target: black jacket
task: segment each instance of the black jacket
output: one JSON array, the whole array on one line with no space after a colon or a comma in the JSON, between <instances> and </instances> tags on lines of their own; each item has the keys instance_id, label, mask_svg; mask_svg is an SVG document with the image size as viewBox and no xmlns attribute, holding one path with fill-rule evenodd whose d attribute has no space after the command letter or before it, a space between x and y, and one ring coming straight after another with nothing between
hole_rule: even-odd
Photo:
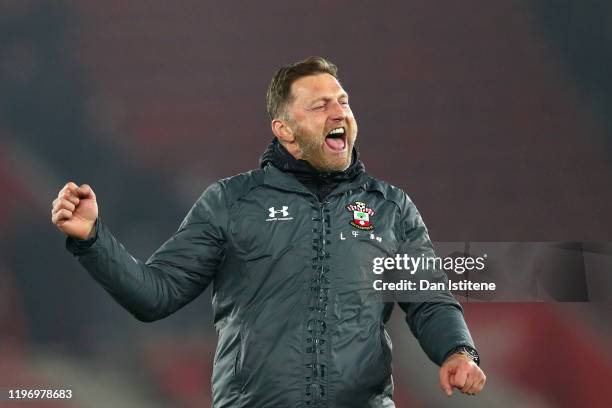
<instances>
[{"instance_id":1,"label":"black jacket","mask_svg":"<svg viewBox=\"0 0 612 408\"><path fill-rule=\"evenodd\" d=\"M391 340L384 327L394 303L383 301L381 293L373 289L372 261L374 257L391 257L398 253L433 255L433 250L425 225L411 200L401 190L368 175L356 155L348 171L309 177L296 171L303 163L284 164L268 151L261 162L263 168L218 181L209 187L196 202L175 234L144 263L132 257L102 222L98 221L96 235L90 242L68 239L67 246L91 274L116 300L139 320L152 321L168 316L195 298L211 283L215 326L218 337L213 373L213 407L220 408L393 407L391 371ZM432 361L440 365L451 350L460 345L473 346L460 306L448 292L437 292L425 302L399 302L410 328ZM370 209L370 219L357 219L352 204ZM436 270L428 279L445 281L447 276Z\"/></svg>"}]
</instances>

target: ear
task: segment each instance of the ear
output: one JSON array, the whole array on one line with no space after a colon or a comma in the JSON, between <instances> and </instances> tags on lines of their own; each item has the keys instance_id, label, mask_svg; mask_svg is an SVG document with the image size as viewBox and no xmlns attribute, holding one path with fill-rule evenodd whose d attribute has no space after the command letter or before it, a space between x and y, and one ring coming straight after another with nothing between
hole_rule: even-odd
<instances>
[{"instance_id":1,"label":"ear","mask_svg":"<svg viewBox=\"0 0 612 408\"><path fill-rule=\"evenodd\" d=\"M279 119L274 119L271 123L271 127L274 134L279 140L282 144L291 144L295 142L295 137L292 130L287 121Z\"/></svg>"}]
</instances>

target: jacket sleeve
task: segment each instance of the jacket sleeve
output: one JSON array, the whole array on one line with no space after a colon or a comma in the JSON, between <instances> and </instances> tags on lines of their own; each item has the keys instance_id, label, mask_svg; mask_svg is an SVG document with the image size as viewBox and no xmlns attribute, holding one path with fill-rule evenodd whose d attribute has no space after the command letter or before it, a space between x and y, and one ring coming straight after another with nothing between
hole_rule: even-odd
<instances>
[{"instance_id":1,"label":"jacket sleeve","mask_svg":"<svg viewBox=\"0 0 612 408\"><path fill-rule=\"evenodd\" d=\"M440 365L445 361L451 351L457 347L463 345L475 348L474 344L464 319L463 309L448 290L438 290L434 291L422 291L416 294L414 299L403 299L397 302L406 314L406 321L424 351L433 362ZM435 253L426 227L418 211L407 196L400 220L400 237L402 237L399 254L407 254L411 257L434 257ZM444 282L444 286L448 288L448 279L444 271L437 269L422 269L413 274L411 279L426 279L431 282Z\"/></svg>"},{"instance_id":2,"label":"jacket sleeve","mask_svg":"<svg viewBox=\"0 0 612 408\"><path fill-rule=\"evenodd\" d=\"M191 209L175 234L167 241L144 263L130 255L123 245L117 241L106 226L98 219L96 225L96 234L90 241L84 241L68 238L66 244L68 250L73 253L96 281L100 283L113 298L139 320L149 322L163 318L171 314L201 294L213 279L218 268L223 260L225 243L224 226L227 219L227 208L225 204L221 184L215 183L206 190Z\"/></svg>"}]
</instances>

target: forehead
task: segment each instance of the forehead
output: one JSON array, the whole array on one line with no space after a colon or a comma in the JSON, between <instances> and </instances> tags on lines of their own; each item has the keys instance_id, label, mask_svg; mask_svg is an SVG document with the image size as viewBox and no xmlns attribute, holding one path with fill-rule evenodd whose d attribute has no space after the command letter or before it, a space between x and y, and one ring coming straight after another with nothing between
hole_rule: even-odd
<instances>
[{"instance_id":1,"label":"forehead","mask_svg":"<svg viewBox=\"0 0 612 408\"><path fill-rule=\"evenodd\" d=\"M336 97L341 94L346 93L336 78L329 74L325 73L306 76L298 79L291 84L291 93L295 101L302 101L306 102L320 98L331 98Z\"/></svg>"}]
</instances>

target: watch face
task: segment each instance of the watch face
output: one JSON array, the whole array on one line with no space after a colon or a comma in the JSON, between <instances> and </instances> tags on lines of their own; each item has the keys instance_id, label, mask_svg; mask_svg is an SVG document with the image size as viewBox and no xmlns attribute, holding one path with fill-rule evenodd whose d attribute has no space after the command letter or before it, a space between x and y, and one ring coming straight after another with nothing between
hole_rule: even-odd
<instances>
[{"instance_id":1,"label":"watch face","mask_svg":"<svg viewBox=\"0 0 612 408\"><path fill-rule=\"evenodd\" d=\"M478 364L479 362L479 358L477 354L474 351L470 350L466 350L469 356L474 362Z\"/></svg>"},{"instance_id":2,"label":"watch face","mask_svg":"<svg viewBox=\"0 0 612 408\"><path fill-rule=\"evenodd\" d=\"M478 354L476 350L468 346L458 346L449 353L449 355L454 354L462 354L468 357L469 358L478 365L480 365L480 359Z\"/></svg>"},{"instance_id":3,"label":"watch face","mask_svg":"<svg viewBox=\"0 0 612 408\"><path fill-rule=\"evenodd\" d=\"M457 352L463 354L467 356L471 359L477 364L479 364L480 360L478 355L476 351L472 349L465 347L461 347L457 349Z\"/></svg>"}]
</instances>

